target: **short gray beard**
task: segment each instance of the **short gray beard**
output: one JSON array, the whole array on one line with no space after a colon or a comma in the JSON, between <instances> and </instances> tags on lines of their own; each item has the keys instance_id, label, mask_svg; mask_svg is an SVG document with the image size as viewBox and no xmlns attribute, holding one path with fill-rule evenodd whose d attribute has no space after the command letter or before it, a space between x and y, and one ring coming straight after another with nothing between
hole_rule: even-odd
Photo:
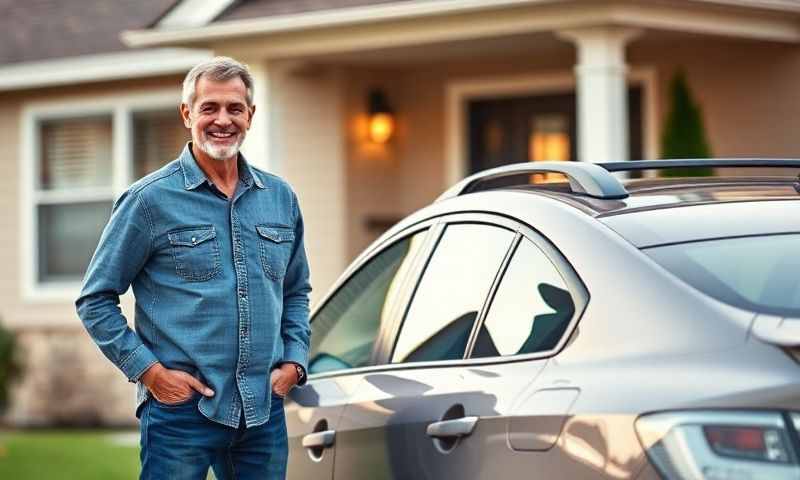
<instances>
[{"instance_id":1,"label":"short gray beard","mask_svg":"<svg viewBox=\"0 0 800 480\"><path fill-rule=\"evenodd\" d=\"M214 145L210 140L198 142L201 150L202 150L212 158L218 161L224 161L236 157L244 140L244 135L241 135L237 143L228 147L219 147Z\"/></svg>"}]
</instances>

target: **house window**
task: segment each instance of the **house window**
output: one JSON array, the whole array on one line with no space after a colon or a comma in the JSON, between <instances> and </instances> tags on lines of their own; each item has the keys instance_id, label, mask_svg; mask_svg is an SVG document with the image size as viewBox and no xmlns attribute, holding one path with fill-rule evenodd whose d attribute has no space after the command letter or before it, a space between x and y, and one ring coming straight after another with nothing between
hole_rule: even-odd
<instances>
[{"instance_id":1,"label":"house window","mask_svg":"<svg viewBox=\"0 0 800 480\"><path fill-rule=\"evenodd\" d=\"M67 281L81 278L105 223L109 217L113 198L111 178L112 160L112 115L83 118L73 118L43 121L40 125L39 171L36 192L36 208L38 239L38 263L37 282L42 283Z\"/></svg>"},{"instance_id":2,"label":"house window","mask_svg":"<svg viewBox=\"0 0 800 480\"><path fill-rule=\"evenodd\" d=\"M110 214L112 203L108 201L53 204L42 204L38 206L39 262L38 281L42 283L79 280L83 275Z\"/></svg>"},{"instance_id":3,"label":"house window","mask_svg":"<svg viewBox=\"0 0 800 480\"><path fill-rule=\"evenodd\" d=\"M134 181L159 168L175 158L190 136L181 121L173 102L165 106L156 106L142 110L140 106L109 105L105 112L75 115L44 111L33 115L34 144L32 149L35 168L32 177L32 218L29 243L33 246L29 290L34 298L45 291L61 288L64 297L74 295L110 215L114 200Z\"/></svg>"}]
</instances>

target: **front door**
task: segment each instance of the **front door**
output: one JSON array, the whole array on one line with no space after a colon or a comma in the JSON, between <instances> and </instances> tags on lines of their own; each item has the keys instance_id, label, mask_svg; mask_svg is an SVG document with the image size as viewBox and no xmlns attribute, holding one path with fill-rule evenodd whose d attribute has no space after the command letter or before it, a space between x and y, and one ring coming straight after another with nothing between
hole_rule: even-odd
<instances>
[{"instance_id":1,"label":"front door","mask_svg":"<svg viewBox=\"0 0 800 480\"><path fill-rule=\"evenodd\" d=\"M513 163L532 161L577 161L576 97L574 93L553 94L473 100L468 103L469 141L469 167L471 173ZM642 120L641 105L642 89L638 86L633 86L628 89L629 147L631 159L642 159Z\"/></svg>"}]
</instances>

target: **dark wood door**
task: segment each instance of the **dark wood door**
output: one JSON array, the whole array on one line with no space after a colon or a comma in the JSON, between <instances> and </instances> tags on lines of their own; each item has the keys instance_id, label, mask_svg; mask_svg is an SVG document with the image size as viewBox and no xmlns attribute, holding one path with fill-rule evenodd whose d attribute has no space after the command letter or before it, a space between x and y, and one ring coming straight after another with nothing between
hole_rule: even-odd
<instances>
[{"instance_id":1,"label":"dark wood door","mask_svg":"<svg viewBox=\"0 0 800 480\"><path fill-rule=\"evenodd\" d=\"M541 160L577 160L576 98L574 93L561 93L535 96L511 97L475 100L468 102L469 141L469 159L470 173L513 163ZM629 148L632 160L642 158L642 138L641 87L635 86L629 88Z\"/></svg>"}]
</instances>

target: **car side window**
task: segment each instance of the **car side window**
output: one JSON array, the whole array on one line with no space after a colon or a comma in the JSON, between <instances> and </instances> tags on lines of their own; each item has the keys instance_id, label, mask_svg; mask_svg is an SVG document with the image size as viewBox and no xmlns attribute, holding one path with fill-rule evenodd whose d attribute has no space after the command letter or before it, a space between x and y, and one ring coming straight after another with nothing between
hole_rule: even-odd
<instances>
[{"instance_id":1,"label":"car side window","mask_svg":"<svg viewBox=\"0 0 800 480\"><path fill-rule=\"evenodd\" d=\"M317 313L312 322L313 331L309 365L309 374L367 366L383 319L389 312L396 298L401 281L416 253L424 242L427 229L400 240L371 259L345 282Z\"/></svg>"},{"instance_id":2,"label":"car side window","mask_svg":"<svg viewBox=\"0 0 800 480\"><path fill-rule=\"evenodd\" d=\"M505 256L514 238L514 232L502 228L483 224L453 224L447 226L421 279L402 326L392 357L392 363L458 359L463 358L471 330Z\"/></svg>"},{"instance_id":3,"label":"car side window","mask_svg":"<svg viewBox=\"0 0 800 480\"><path fill-rule=\"evenodd\" d=\"M479 331L471 356L473 358L514 355L544 351L554 348L563 335L575 312L575 304L563 279L548 257L532 242L523 238L519 244L499 285L484 322Z\"/></svg>"}]
</instances>

